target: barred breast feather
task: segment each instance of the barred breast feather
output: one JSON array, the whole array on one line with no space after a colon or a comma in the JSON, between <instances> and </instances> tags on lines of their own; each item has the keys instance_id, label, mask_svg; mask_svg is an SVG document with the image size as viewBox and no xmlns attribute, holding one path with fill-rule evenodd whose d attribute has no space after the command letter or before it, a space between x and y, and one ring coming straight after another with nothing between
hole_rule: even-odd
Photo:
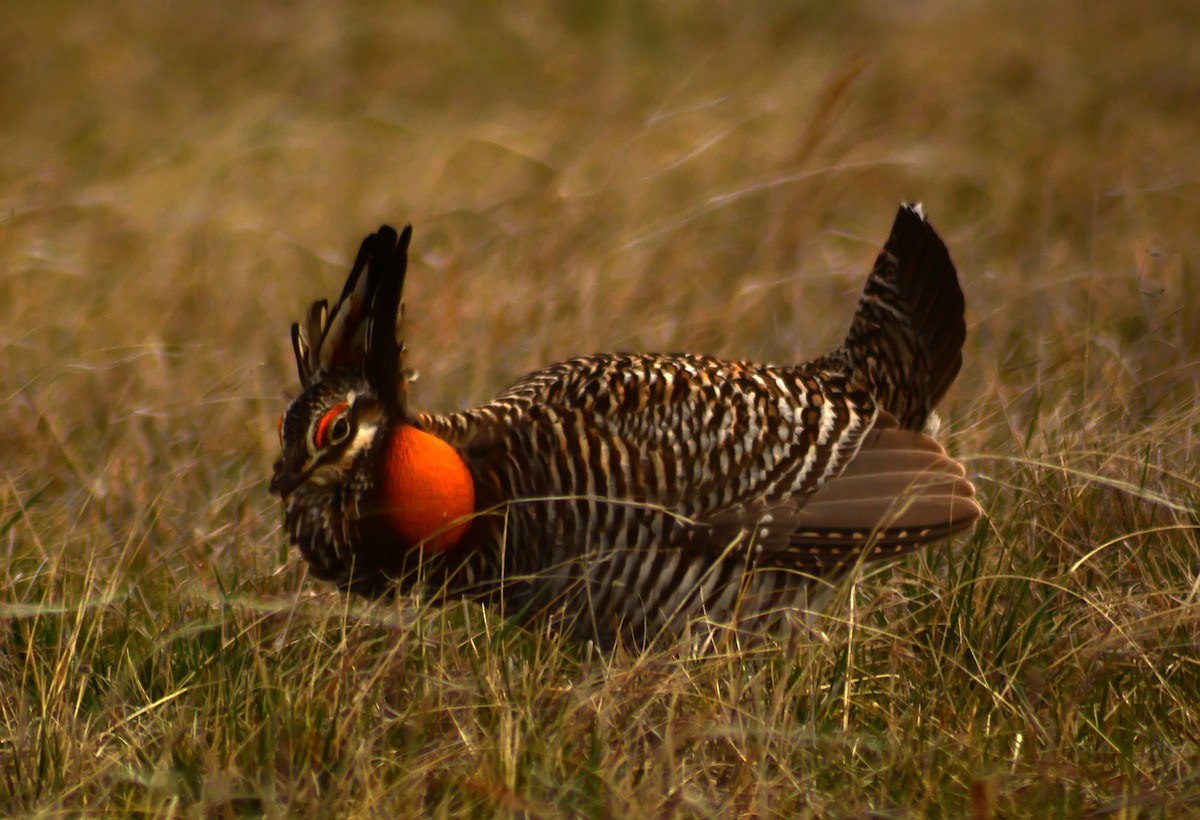
<instances>
[{"instance_id":1,"label":"barred breast feather","mask_svg":"<svg viewBox=\"0 0 1200 820\"><path fill-rule=\"evenodd\" d=\"M755 610L776 609L804 601L811 583L849 567L864 550L869 558L898 554L969 525L980 514L963 469L930 436L902 429L849 375L810 368L762 365L690 355L627 355L577 358L529 375L488 405L458 415L420 417L423 425L468 454L468 464L497 506L508 548L499 568L514 588L535 584L539 607L587 615L573 627L584 635L646 634L699 617L724 622L748 593L757 599Z\"/></svg>"}]
</instances>

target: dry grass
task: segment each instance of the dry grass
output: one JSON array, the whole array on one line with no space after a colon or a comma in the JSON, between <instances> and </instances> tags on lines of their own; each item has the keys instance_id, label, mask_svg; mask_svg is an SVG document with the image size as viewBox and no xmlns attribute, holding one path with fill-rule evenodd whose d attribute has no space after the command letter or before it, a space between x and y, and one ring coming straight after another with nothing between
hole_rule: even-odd
<instances>
[{"instance_id":1,"label":"dry grass","mask_svg":"<svg viewBox=\"0 0 1200 820\"><path fill-rule=\"evenodd\" d=\"M207 5L51 3L0 12L0 318L0 438L5 480L0 485L0 813L58 813L696 816L762 814L1185 814L1200 802L1200 483L1200 240L1200 79L1200 14L1180 3L928 4L862 2L786 14L773 3L575 4L569 13L541 3L488 11L480 3ZM265 490L279 408L295 381L285 329L311 297L333 295L359 238L382 221L415 223L409 335L423 406L445 409L481 400L524 371L568 355L607 349L680 349L778 361L819 353L837 340L897 201L921 198L959 263L970 311L965 370L947 404L951 445L975 471L990 518L967 543L940 548L865 576L820 636L697 662L670 652L608 657L504 624L477 607L365 606L305 580Z\"/></svg>"}]
</instances>

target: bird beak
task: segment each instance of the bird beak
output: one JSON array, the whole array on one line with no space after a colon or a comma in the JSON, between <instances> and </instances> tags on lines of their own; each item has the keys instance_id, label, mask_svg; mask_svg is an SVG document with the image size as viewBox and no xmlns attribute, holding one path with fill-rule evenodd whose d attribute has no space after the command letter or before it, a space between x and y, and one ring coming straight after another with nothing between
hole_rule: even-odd
<instances>
[{"instance_id":1,"label":"bird beak","mask_svg":"<svg viewBox=\"0 0 1200 820\"><path fill-rule=\"evenodd\" d=\"M269 486L269 492L280 496L283 501L290 495L304 480L306 476L303 472L298 473L289 471L277 466Z\"/></svg>"}]
</instances>

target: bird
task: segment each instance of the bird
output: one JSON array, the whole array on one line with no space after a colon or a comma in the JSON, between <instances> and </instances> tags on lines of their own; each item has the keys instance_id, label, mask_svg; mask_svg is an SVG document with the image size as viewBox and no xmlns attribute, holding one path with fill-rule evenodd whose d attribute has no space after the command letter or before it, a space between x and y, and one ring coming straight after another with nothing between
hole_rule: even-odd
<instances>
[{"instance_id":1,"label":"bird","mask_svg":"<svg viewBox=\"0 0 1200 820\"><path fill-rule=\"evenodd\" d=\"M402 297L412 230L384 226L364 239L337 303L318 300L290 332L301 389L278 419L280 453L268 490L282 500L284 529L315 577L364 596L393 596L419 588L435 601L476 600L523 624L539 619L569 636L604 646L641 646L703 634L766 635L825 606L839 583L861 563L898 556L971 530L983 513L965 468L934 438L937 406L961 369L966 304L950 254L918 204L901 204L888 238L871 268L842 346L805 363L775 365L692 354L609 353L572 358L530 373L483 405L454 413L419 412L410 407Z\"/></svg>"}]
</instances>

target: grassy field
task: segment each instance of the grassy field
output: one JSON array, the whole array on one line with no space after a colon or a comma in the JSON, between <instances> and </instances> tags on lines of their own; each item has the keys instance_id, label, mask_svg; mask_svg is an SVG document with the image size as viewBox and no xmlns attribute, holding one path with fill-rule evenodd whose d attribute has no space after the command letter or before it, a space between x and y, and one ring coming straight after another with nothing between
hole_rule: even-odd
<instances>
[{"instance_id":1,"label":"grassy field","mask_svg":"<svg viewBox=\"0 0 1200 820\"><path fill-rule=\"evenodd\" d=\"M445 3L152 4L47 2L0 15L0 814L587 816L1183 815L1200 810L1200 8L1165 2L851 2L788 12L773 2L511 4L505 12L461 0ZM608 655L506 624L478 606L365 605L306 578L265 489L277 448L274 421L296 381L286 330L311 298L335 296L360 238L383 221L415 225L407 333L421 408L450 409L480 401L530 369L575 354L615 349L684 350L784 362L821 353L841 339L867 269L901 199L921 200L955 256L969 306L964 370L944 407L948 443L972 470L989 517L972 537L863 574L812 635L700 660L669 649Z\"/></svg>"}]
</instances>

